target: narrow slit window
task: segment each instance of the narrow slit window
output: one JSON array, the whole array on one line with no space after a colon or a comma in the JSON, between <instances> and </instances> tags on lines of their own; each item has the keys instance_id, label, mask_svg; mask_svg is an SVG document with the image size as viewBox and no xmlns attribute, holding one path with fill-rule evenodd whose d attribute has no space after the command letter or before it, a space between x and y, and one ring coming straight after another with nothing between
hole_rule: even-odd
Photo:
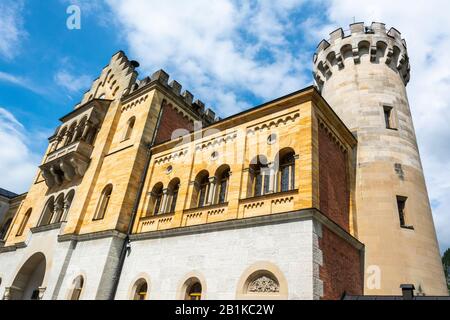
<instances>
[{"instance_id":1,"label":"narrow slit window","mask_svg":"<svg viewBox=\"0 0 450 320\"><path fill-rule=\"evenodd\" d=\"M388 106L384 106L383 108L384 112L384 116L386 128L389 129L396 129L395 124L394 117L394 113L393 108Z\"/></svg>"},{"instance_id":2,"label":"narrow slit window","mask_svg":"<svg viewBox=\"0 0 450 320\"><path fill-rule=\"evenodd\" d=\"M397 196L397 203L399 218L401 227L405 227L407 226L406 221L406 216L405 211L407 198L405 197Z\"/></svg>"}]
</instances>

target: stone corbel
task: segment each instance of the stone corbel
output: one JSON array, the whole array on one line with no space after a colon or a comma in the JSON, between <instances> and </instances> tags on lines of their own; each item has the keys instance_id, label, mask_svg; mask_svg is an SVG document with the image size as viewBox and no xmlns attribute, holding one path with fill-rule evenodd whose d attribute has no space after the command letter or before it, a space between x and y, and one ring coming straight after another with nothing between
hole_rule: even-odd
<instances>
[{"instance_id":1,"label":"stone corbel","mask_svg":"<svg viewBox=\"0 0 450 320\"><path fill-rule=\"evenodd\" d=\"M375 62L376 61L377 53L377 48L376 44L374 47L372 44L370 51L371 59L370 57L371 61L371 62Z\"/></svg>"},{"instance_id":2,"label":"stone corbel","mask_svg":"<svg viewBox=\"0 0 450 320\"><path fill-rule=\"evenodd\" d=\"M70 182L71 181L72 181L75 175L75 171L73 167L69 164L67 164L63 159L60 164L60 169L63 171L65 179Z\"/></svg>"},{"instance_id":3,"label":"stone corbel","mask_svg":"<svg viewBox=\"0 0 450 320\"><path fill-rule=\"evenodd\" d=\"M61 185L63 181L61 177L56 171L55 167L53 166L50 167L50 172L53 177L54 177L56 184Z\"/></svg>"},{"instance_id":4,"label":"stone corbel","mask_svg":"<svg viewBox=\"0 0 450 320\"><path fill-rule=\"evenodd\" d=\"M55 179L53 175L47 170L42 170L42 175L45 181L48 188L52 188L55 184Z\"/></svg>"},{"instance_id":5,"label":"stone corbel","mask_svg":"<svg viewBox=\"0 0 450 320\"><path fill-rule=\"evenodd\" d=\"M357 47L353 47L352 51L353 53L353 57L355 64L359 64L361 62L359 54L359 48Z\"/></svg>"},{"instance_id":6,"label":"stone corbel","mask_svg":"<svg viewBox=\"0 0 450 320\"><path fill-rule=\"evenodd\" d=\"M386 58L386 62L385 62L387 65L391 64L393 56L394 55L393 48L388 48Z\"/></svg>"},{"instance_id":7,"label":"stone corbel","mask_svg":"<svg viewBox=\"0 0 450 320\"><path fill-rule=\"evenodd\" d=\"M344 63L341 53L336 53L336 58L337 64L340 69L344 68Z\"/></svg>"},{"instance_id":8,"label":"stone corbel","mask_svg":"<svg viewBox=\"0 0 450 320\"><path fill-rule=\"evenodd\" d=\"M88 165L87 163L74 157L73 156L70 160L71 165L72 165L75 170L76 174L83 177L87 169Z\"/></svg>"}]
</instances>

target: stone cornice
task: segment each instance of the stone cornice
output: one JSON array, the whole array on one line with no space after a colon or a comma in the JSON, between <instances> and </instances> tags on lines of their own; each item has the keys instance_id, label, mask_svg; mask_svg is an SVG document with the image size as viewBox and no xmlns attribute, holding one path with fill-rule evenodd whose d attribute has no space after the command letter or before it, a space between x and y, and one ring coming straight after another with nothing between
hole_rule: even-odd
<instances>
[{"instance_id":1,"label":"stone cornice","mask_svg":"<svg viewBox=\"0 0 450 320\"><path fill-rule=\"evenodd\" d=\"M65 222L58 222L60 223L55 223L43 226L35 227L30 229L30 231L34 234L48 231L60 229L62 225Z\"/></svg>"},{"instance_id":2,"label":"stone cornice","mask_svg":"<svg viewBox=\"0 0 450 320\"><path fill-rule=\"evenodd\" d=\"M125 239L127 235L123 233L116 230L107 230L99 232L83 234L76 235L78 234L71 234L59 235L58 238L58 242L75 241L79 242L86 241L95 240L114 237L119 238Z\"/></svg>"},{"instance_id":3,"label":"stone cornice","mask_svg":"<svg viewBox=\"0 0 450 320\"><path fill-rule=\"evenodd\" d=\"M12 252L17 250L18 249L24 248L27 247L26 243L24 242L20 242L9 246L3 247L0 248L0 253Z\"/></svg>"},{"instance_id":4,"label":"stone cornice","mask_svg":"<svg viewBox=\"0 0 450 320\"><path fill-rule=\"evenodd\" d=\"M237 229L249 228L253 227L285 223L308 220L312 219L318 221L359 250L364 249L364 244L363 244L315 208L296 211L278 214L242 219L238 219L208 224L176 228L172 229L135 234L130 236L130 241L141 241L146 240L181 236Z\"/></svg>"}]
</instances>

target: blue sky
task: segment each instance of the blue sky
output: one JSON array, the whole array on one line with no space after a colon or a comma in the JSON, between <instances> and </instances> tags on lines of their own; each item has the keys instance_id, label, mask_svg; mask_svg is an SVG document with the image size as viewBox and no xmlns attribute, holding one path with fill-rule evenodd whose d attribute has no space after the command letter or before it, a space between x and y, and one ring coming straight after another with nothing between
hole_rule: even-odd
<instances>
[{"instance_id":1,"label":"blue sky","mask_svg":"<svg viewBox=\"0 0 450 320\"><path fill-rule=\"evenodd\" d=\"M130 58L140 61L140 78L162 68L223 117L311 84L311 56L318 42L331 31L341 26L345 28L355 19L369 24L373 21L380 21L399 29L407 40L412 66L412 77L408 90L413 115L441 247L450 247L450 150L450 22L447 16L450 6L447 0L415 1L413 7L409 1L378 0L361 2L354 0L285 0L273 1L197 0L193 1L105 0L55 0L49 1L27 0L1 0L0 5L0 171L2 175L0 186L16 192L23 192L28 189L47 144L47 140L58 124L58 119L72 109L115 52L123 49ZM76 3L81 9L81 30L70 30L66 27L67 7Z\"/></svg>"}]
</instances>

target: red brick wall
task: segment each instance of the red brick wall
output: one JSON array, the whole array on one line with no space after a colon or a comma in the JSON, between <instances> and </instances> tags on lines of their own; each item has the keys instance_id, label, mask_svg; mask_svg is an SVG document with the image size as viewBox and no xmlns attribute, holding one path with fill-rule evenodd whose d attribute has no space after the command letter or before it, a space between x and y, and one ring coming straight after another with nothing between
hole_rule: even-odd
<instances>
[{"instance_id":1,"label":"red brick wall","mask_svg":"<svg viewBox=\"0 0 450 320\"><path fill-rule=\"evenodd\" d=\"M162 108L163 108L160 122L158 131L156 135L155 144L161 143L169 140L172 138L172 134L175 130L183 128L189 131L192 131L194 127L192 123L180 114L169 104L165 104Z\"/></svg>"},{"instance_id":2,"label":"red brick wall","mask_svg":"<svg viewBox=\"0 0 450 320\"><path fill-rule=\"evenodd\" d=\"M362 276L360 251L324 226L322 232L322 237L319 241L319 246L322 251L323 257L323 266L320 267L320 278L323 282L324 290L324 295L322 299L327 300L340 300L344 292L353 295L363 295L363 281Z\"/></svg>"},{"instance_id":3,"label":"red brick wall","mask_svg":"<svg viewBox=\"0 0 450 320\"><path fill-rule=\"evenodd\" d=\"M350 195L348 186L347 167L347 160L346 155L327 133L325 128L319 127L319 181L320 203L320 210L328 217L347 231L349 231L349 207Z\"/></svg>"}]
</instances>

